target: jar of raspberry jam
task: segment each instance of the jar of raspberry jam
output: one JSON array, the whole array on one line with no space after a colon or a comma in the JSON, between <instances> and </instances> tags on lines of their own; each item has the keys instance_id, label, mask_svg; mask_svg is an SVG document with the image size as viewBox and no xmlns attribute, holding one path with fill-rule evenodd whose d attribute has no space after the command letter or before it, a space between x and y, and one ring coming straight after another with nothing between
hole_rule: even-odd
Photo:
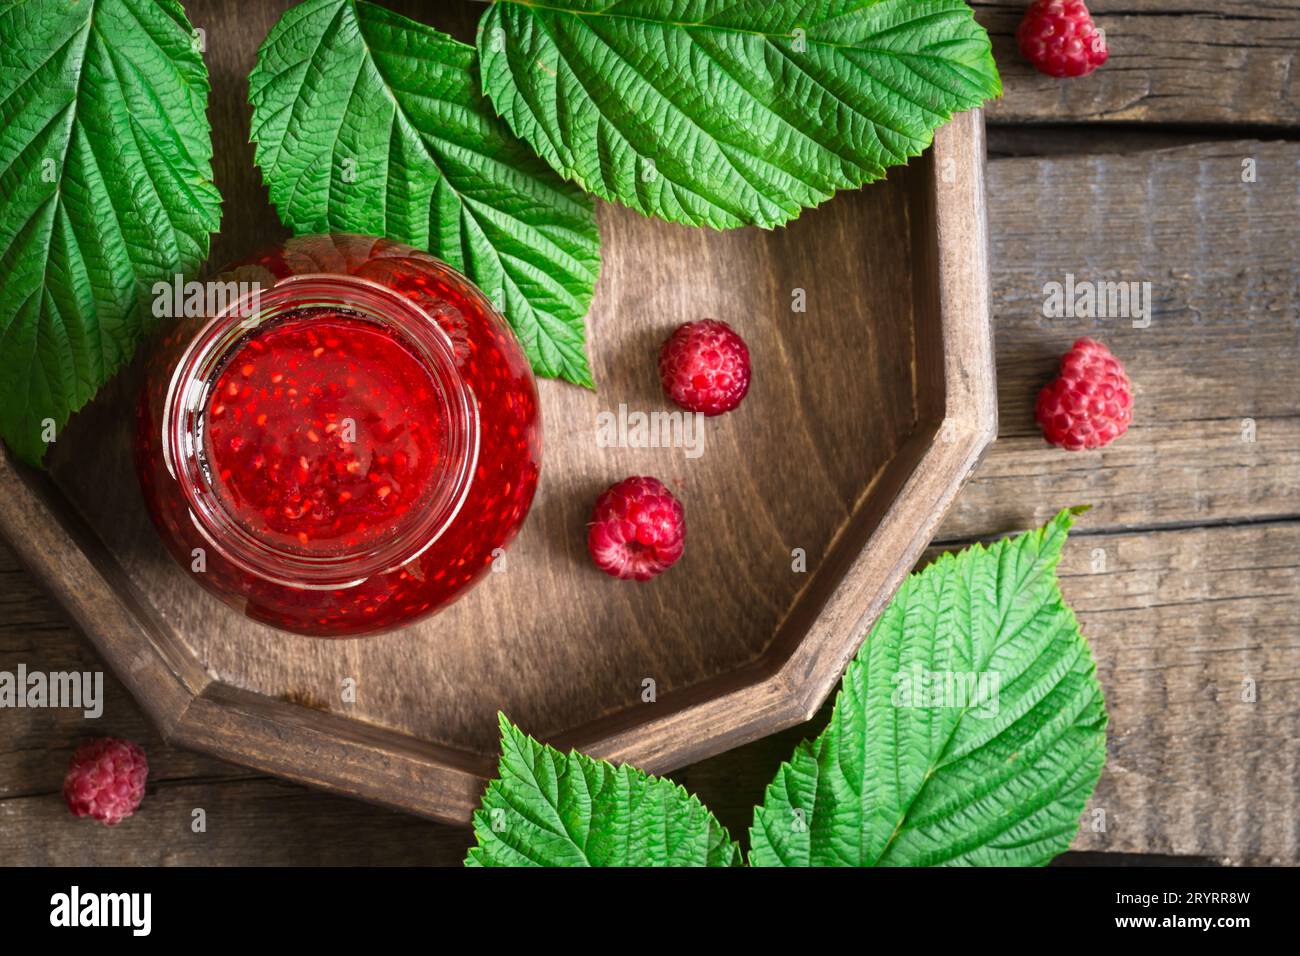
<instances>
[{"instance_id":1,"label":"jar of raspberry jam","mask_svg":"<svg viewBox=\"0 0 1300 956\"><path fill-rule=\"evenodd\" d=\"M170 551L200 584L252 619L292 632L327 637L355 636L400 627L443 608L477 582L516 533L529 510L539 476L541 429L535 380L517 339L480 290L428 253L388 240L351 235L298 237L232 268L206 287L210 299L224 292L225 306L175 323L151 358L137 410L136 463L146 506Z\"/></svg>"}]
</instances>

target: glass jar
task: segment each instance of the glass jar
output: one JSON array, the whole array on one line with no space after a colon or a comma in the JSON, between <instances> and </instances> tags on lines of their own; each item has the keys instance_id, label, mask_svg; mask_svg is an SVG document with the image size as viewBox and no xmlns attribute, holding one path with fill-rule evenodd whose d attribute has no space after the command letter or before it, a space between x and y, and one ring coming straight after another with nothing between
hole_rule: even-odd
<instances>
[{"instance_id":1,"label":"glass jar","mask_svg":"<svg viewBox=\"0 0 1300 956\"><path fill-rule=\"evenodd\" d=\"M356 636L402 626L445 607L480 579L516 533L529 510L540 472L541 426L535 380L517 339L481 292L450 267L426 253L389 240L338 234L295 238L232 268L201 290L209 300L173 325L150 359L137 410L135 460L146 505L169 550L201 585L254 620L291 632L328 637Z\"/></svg>"}]
</instances>

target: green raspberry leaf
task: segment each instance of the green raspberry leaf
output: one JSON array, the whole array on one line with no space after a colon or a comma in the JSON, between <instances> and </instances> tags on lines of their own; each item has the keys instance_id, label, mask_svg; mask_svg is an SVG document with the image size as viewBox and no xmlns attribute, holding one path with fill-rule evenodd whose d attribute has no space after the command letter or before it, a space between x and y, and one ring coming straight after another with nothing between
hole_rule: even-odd
<instances>
[{"instance_id":1,"label":"green raspberry leaf","mask_svg":"<svg viewBox=\"0 0 1300 956\"><path fill-rule=\"evenodd\" d=\"M198 269L220 220L220 197L212 181L210 127L206 115L208 75L181 5L169 0L0 0L0 313L0 435L20 458L39 465L52 435L128 360L151 321L152 285Z\"/></svg>"},{"instance_id":2,"label":"green raspberry leaf","mask_svg":"<svg viewBox=\"0 0 1300 956\"><path fill-rule=\"evenodd\" d=\"M1063 601L1055 571L1073 514L1065 510L1044 528L1013 538L947 555L906 581L849 666L828 727L815 741L804 743L771 783L751 829L751 864L772 866L847 865L1041 865L1068 848L1104 764L1106 714L1092 656L1072 611ZM970 682L968 674L988 679L983 685Z\"/></svg>"},{"instance_id":3,"label":"green raspberry leaf","mask_svg":"<svg viewBox=\"0 0 1300 956\"><path fill-rule=\"evenodd\" d=\"M498 304L518 335L536 371L591 387L592 378L584 348L584 319L599 271L599 237L591 199L560 179L504 126L478 91L475 49L426 26L359 0L309 0L287 10L263 43L249 83L256 157L283 222L298 233L338 230L387 236L426 249L470 277Z\"/></svg>"},{"instance_id":4,"label":"green raspberry leaf","mask_svg":"<svg viewBox=\"0 0 1300 956\"><path fill-rule=\"evenodd\" d=\"M952 116L1002 92L988 37L962 0L499 0L481 21L478 38L484 88L499 114L558 171L594 194L674 222L728 228L749 224L770 227L784 223L842 188L854 188L883 177L886 169L921 153L932 142L933 130Z\"/></svg>"},{"instance_id":5,"label":"green raspberry leaf","mask_svg":"<svg viewBox=\"0 0 1300 956\"><path fill-rule=\"evenodd\" d=\"M730 866L740 864L739 849L699 800L671 781L572 752L567 755L534 740L501 716L501 755L497 778L490 783L473 821L477 845L469 851L466 866Z\"/></svg>"}]
</instances>

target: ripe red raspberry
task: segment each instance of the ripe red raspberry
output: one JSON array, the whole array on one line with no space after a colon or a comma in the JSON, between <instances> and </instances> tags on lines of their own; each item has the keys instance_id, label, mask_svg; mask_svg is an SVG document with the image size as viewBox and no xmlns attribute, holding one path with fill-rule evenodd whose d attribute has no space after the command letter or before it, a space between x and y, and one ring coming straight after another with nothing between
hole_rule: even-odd
<instances>
[{"instance_id":1,"label":"ripe red raspberry","mask_svg":"<svg viewBox=\"0 0 1300 956\"><path fill-rule=\"evenodd\" d=\"M659 480L651 477L629 477L609 487L597 499L589 526L588 549L596 565L607 574L622 579L648 580L671 567L683 554L685 533L684 512L681 504Z\"/></svg>"},{"instance_id":2,"label":"ripe red raspberry","mask_svg":"<svg viewBox=\"0 0 1300 956\"><path fill-rule=\"evenodd\" d=\"M725 322L710 319L685 324L676 329L661 347L658 366L661 381L665 392L674 402L690 411L713 416L735 409L747 393L750 382L750 360L747 346L738 334Z\"/></svg>"},{"instance_id":3,"label":"ripe red raspberry","mask_svg":"<svg viewBox=\"0 0 1300 956\"><path fill-rule=\"evenodd\" d=\"M1036 417L1048 442L1071 451L1102 447L1125 432L1132 420L1132 386L1123 366L1104 344L1086 337L1078 339L1061 360L1059 376L1041 390L1037 401Z\"/></svg>"},{"instance_id":4,"label":"ripe red raspberry","mask_svg":"<svg viewBox=\"0 0 1300 956\"><path fill-rule=\"evenodd\" d=\"M77 817L89 815L108 826L114 826L133 814L143 798L148 771L148 764L144 751L133 742L106 737L84 741L75 751L64 781L63 794L69 808Z\"/></svg>"},{"instance_id":5,"label":"ripe red raspberry","mask_svg":"<svg viewBox=\"0 0 1300 956\"><path fill-rule=\"evenodd\" d=\"M1018 45L1021 53L1038 71L1054 77L1070 77L1087 75L1106 62L1108 57L1104 34L1098 31L1083 0L1035 0L1026 12L1017 32Z\"/></svg>"}]
</instances>

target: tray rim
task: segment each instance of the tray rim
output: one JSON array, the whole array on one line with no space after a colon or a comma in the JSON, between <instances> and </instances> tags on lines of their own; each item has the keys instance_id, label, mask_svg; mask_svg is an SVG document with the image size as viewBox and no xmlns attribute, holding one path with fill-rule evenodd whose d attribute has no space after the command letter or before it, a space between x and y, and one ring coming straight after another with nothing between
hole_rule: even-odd
<instances>
[{"instance_id":1,"label":"tray rim","mask_svg":"<svg viewBox=\"0 0 1300 956\"><path fill-rule=\"evenodd\" d=\"M628 711L577 728L550 741L655 773L667 772L810 719L827 699L870 626L930 542L943 515L997 435L997 404L990 305L983 110L962 113L936 131L926 192L936 221L933 268L945 388L941 419L930 432L925 419L886 467L912 465L874 528L828 589L810 625L784 650L770 651L753 663L685 690L659 715L631 722ZM0 481L10 492L0 496L0 535L100 653L168 742L291 780L454 824L467 823L494 768L495 760L224 684L206 673L177 635L161 625L118 562L45 474L21 465L0 444ZM869 555L877 551L897 556L886 568L875 567ZM966 173L941 182L939 168L954 168ZM908 503L928 504L919 523Z\"/></svg>"}]
</instances>

